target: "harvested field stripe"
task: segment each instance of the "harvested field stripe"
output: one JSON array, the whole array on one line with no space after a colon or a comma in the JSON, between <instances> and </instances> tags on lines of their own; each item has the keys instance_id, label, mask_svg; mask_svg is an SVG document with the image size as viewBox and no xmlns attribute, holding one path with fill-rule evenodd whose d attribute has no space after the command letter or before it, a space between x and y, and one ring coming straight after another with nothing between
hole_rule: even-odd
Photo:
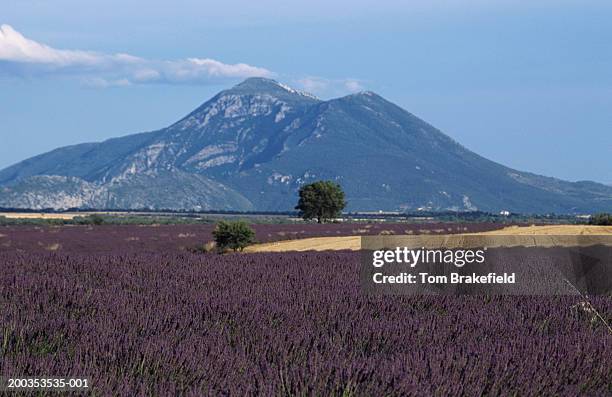
<instances>
[{"instance_id":1,"label":"harvested field stripe","mask_svg":"<svg viewBox=\"0 0 612 397\"><path fill-rule=\"evenodd\" d=\"M296 251L311 251L342 250L359 250L361 247L361 236L346 236L344 237L322 237L293 240L254 245L246 248L244 252L273 252Z\"/></svg>"},{"instance_id":2,"label":"harvested field stripe","mask_svg":"<svg viewBox=\"0 0 612 397\"><path fill-rule=\"evenodd\" d=\"M557 238L557 236L591 236L591 237L612 235L612 227L583 225L554 225L550 226L534 226L522 227L514 226L498 230L476 233L445 235L424 235L414 238L422 238L424 242L429 241L436 241L449 237L450 247L461 247L461 236L495 236L499 237L506 236L516 237L515 242L510 245L525 246L533 245L524 242L526 236L538 236L538 245L545 246L559 245L564 246L570 246L574 244L572 239ZM357 250L361 249L361 236L345 236L343 237L320 237L283 241L253 245L245 249L245 252L258 252L321 251ZM495 243L483 245L497 246ZM548 240L545 236L551 236Z\"/></svg>"}]
</instances>

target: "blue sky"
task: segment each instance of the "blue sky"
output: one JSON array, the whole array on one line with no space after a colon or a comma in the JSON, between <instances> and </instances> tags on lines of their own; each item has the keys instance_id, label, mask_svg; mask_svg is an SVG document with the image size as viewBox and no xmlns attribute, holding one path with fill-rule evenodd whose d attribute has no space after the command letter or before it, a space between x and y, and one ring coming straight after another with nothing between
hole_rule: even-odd
<instances>
[{"instance_id":1,"label":"blue sky","mask_svg":"<svg viewBox=\"0 0 612 397\"><path fill-rule=\"evenodd\" d=\"M0 40L0 168L56 147L161 128L177 120L220 90L253 75L268 76L328 99L363 89L373 90L437 127L477 153L514 168L571 180L591 180L612 183L612 5L603 1L544 0L537 2L502 0L329 1L231 0L216 3L191 0L163 1L131 1L23 0L2 5Z\"/></svg>"}]
</instances>

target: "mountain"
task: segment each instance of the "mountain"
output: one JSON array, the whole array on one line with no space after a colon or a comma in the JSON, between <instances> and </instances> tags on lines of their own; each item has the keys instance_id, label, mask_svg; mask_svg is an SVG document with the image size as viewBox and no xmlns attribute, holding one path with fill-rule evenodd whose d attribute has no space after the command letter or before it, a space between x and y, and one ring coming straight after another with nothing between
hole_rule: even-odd
<instances>
[{"instance_id":1,"label":"mountain","mask_svg":"<svg viewBox=\"0 0 612 397\"><path fill-rule=\"evenodd\" d=\"M26 160L0 171L0 207L37 208L68 208L73 207L139 209L289 210L295 206L299 185L320 179L332 179L341 184L346 192L350 210L459 210L510 211L528 213L577 213L610 210L612 206L612 187L592 182L569 182L511 169L475 154L432 126L373 92L364 92L326 101L268 79L250 78L230 89L221 92L176 123L160 130L112 139L99 143L88 143L60 148Z\"/></svg>"}]
</instances>

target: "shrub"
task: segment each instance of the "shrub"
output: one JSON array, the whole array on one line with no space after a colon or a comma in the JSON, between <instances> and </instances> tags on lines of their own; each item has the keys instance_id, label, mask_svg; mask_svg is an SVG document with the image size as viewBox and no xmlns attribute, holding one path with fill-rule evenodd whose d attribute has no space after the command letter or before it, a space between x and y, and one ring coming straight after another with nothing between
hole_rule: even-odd
<instances>
[{"instance_id":1,"label":"shrub","mask_svg":"<svg viewBox=\"0 0 612 397\"><path fill-rule=\"evenodd\" d=\"M215 229L212 233L219 251L223 251L229 248L235 251L242 251L245 247L254 242L255 232L245 221L222 221L217 224Z\"/></svg>"}]
</instances>

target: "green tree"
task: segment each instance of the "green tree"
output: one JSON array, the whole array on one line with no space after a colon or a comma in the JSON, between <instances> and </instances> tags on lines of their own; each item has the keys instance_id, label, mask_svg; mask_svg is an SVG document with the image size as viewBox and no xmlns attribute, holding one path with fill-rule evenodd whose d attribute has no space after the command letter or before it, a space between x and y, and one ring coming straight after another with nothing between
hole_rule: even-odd
<instances>
[{"instance_id":1,"label":"green tree","mask_svg":"<svg viewBox=\"0 0 612 397\"><path fill-rule=\"evenodd\" d=\"M214 239L219 250L223 251L229 248L235 251L242 251L245 247L254 242L255 232L245 221L220 221L216 226L213 232Z\"/></svg>"},{"instance_id":2,"label":"green tree","mask_svg":"<svg viewBox=\"0 0 612 397\"><path fill-rule=\"evenodd\" d=\"M341 215L341 211L346 207L345 195L340 186L332 181L318 181L301 187L299 193L299 200L298 205L294 208L300 210L300 215L306 220L317 219L318 224Z\"/></svg>"}]
</instances>

